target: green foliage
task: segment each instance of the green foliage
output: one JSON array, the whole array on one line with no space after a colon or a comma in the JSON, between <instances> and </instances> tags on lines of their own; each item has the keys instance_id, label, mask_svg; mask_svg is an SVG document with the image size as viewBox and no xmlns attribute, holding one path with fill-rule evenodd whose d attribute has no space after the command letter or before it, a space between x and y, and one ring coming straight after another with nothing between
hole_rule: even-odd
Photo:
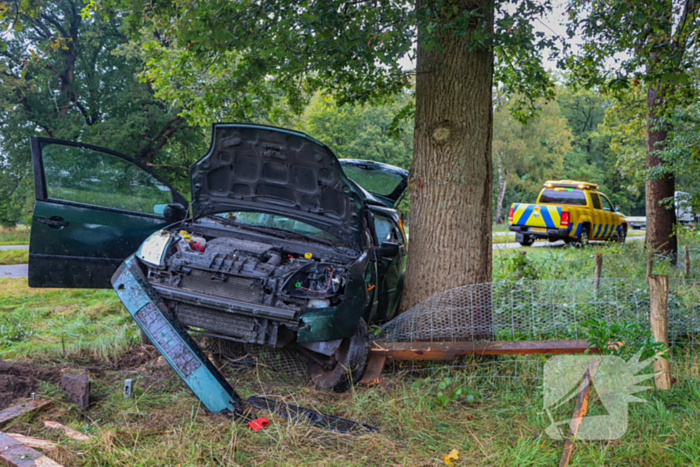
<instances>
[{"instance_id":1,"label":"green foliage","mask_svg":"<svg viewBox=\"0 0 700 467\"><path fill-rule=\"evenodd\" d=\"M475 403L481 396L480 392L467 386L464 381L458 378L439 376L434 378L430 376L426 378L417 380L411 384L411 389L427 391L434 395L434 399L440 406L444 407L455 401L462 400L468 403Z\"/></svg>"},{"instance_id":2,"label":"green foliage","mask_svg":"<svg viewBox=\"0 0 700 467\"><path fill-rule=\"evenodd\" d=\"M645 360L654 356L663 351L665 346L664 342L656 342L649 329L644 329L636 323L630 323L623 320L614 320L610 322L598 319L590 319L582 324L590 345L596 347L601 354L620 356L624 359L628 359L641 350L640 360Z\"/></svg>"},{"instance_id":3,"label":"green foliage","mask_svg":"<svg viewBox=\"0 0 700 467\"><path fill-rule=\"evenodd\" d=\"M495 99L493 144L494 176L494 200L498 204L497 191L499 179L506 182L506 190L502 206L506 209L512 202L534 202L545 181L552 179L566 178L564 168L566 155L570 149L571 131L556 102L545 103L543 99L537 101L540 106L539 114L524 124L513 116L518 100L508 99L506 95L496 92Z\"/></svg>"},{"instance_id":4,"label":"green foliage","mask_svg":"<svg viewBox=\"0 0 700 467\"><path fill-rule=\"evenodd\" d=\"M507 280L518 280L522 279L531 280L535 280L540 278L540 274L536 265L524 251L510 251L495 258L494 271L494 279Z\"/></svg>"},{"instance_id":5,"label":"green foliage","mask_svg":"<svg viewBox=\"0 0 700 467\"><path fill-rule=\"evenodd\" d=\"M0 224L11 225L23 217L31 206L33 183L31 169L29 138L34 135L85 142L117 150L148 164L178 166L183 168L156 167L166 178L177 183L187 176L185 168L203 153L206 143L203 130L188 126L183 118L178 116L181 108L155 98L149 83L141 82L138 75L143 69L142 51L129 43L122 24L121 15L109 18L99 14L83 18L79 11L86 5L80 0L50 0L41 3L41 14L29 8L30 2L20 2L12 6L11 17L4 17L15 25L14 33L0 37L0 147Z\"/></svg>"}]
</instances>

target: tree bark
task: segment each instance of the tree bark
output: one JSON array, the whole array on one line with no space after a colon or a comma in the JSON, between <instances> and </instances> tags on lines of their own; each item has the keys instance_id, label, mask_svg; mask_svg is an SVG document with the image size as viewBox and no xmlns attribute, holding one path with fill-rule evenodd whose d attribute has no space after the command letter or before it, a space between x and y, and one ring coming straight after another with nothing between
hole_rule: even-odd
<instances>
[{"instance_id":1,"label":"tree bark","mask_svg":"<svg viewBox=\"0 0 700 467\"><path fill-rule=\"evenodd\" d=\"M491 282L492 180L492 104L493 50L490 45L469 49L470 35L478 27L485 27L488 36L493 32L493 4L491 0L455 0L446 2L445 10L457 6L460 12L477 10L481 17L460 34L445 30L440 35L439 41L442 47L425 48L419 39L417 51L416 104L414 142L414 158L409 180L411 199L411 225L410 250L402 310L407 309L433 295L449 289L470 284ZM431 3L427 0L417 0L418 11Z\"/></svg>"},{"instance_id":2,"label":"tree bark","mask_svg":"<svg viewBox=\"0 0 700 467\"><path fill-rule=\"evenodd\" d=\"M503 201L505 194L507 183L506 175L503 170L501 159L499 158L497 169L498 175L498 189L496 211L495 222L499 225L504 222L503 217Z\"/></svg>"},{"instance_id":3,"label":"tree bark","mask_svg":"<svg viewBox=\"0 0 700 467\"><path fill-rule=\"evenodd\" d=\"M646 246L657 253L670 256L674 264L677 257L677 238L674 234L674 226L676 222L676 216L674 204L662 204L663 199L669 199L673 200L675 192L675 178L673 174L665 174L664 176L646 181L646 215L647 219L646 236ZM656 87L652 85L648 87L647 104L647 118L646 165L647 169L655 168L662 165L663 161L659 153L663 148L664 143L668 135L668 128L660 120L660 109L664 102L664 94L661 86Z\"/></svg>"}]
</instances>

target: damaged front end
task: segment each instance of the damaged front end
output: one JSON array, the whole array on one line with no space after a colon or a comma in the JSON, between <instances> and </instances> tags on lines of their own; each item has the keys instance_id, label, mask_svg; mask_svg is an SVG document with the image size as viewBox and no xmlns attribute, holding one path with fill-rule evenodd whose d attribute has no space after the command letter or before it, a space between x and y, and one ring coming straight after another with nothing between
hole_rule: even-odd
<instances>
[{"instance_id":1,"label":"damaged front end","mask_svg":"<svg viewBox=\"0 0 700 467\"><path fill-rule=\"evenodd\" d=\"M350 255L333 253L324 256L322 248L311 252L308 245L291 243L281 244L270 239L251 241L218 228L218 220L204 219L176 232L165 230L154 233L142 246L136 255L142 263L147 281L159 295L168 309L183 327L239 342L261 344L279 348L294 342L330 341L352 336L364 304L357 300L358 283L364 283L362 275L366 266L365 255L358 261ZM339 318L342 323L322 327L315 323ZM358 288L361 296L363 287Z\"/></svg>"}]
</instances>

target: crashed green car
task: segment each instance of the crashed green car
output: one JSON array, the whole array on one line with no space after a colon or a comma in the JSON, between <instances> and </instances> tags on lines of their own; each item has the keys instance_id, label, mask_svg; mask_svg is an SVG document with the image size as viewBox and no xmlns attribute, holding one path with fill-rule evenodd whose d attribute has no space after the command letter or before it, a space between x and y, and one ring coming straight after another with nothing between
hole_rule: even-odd
<instances>
[{"instance_id":1,"label":"crashed green car","mask_svg":"<svg viewBox=\"0 0 700 467\"><path fill-rule=\"evenodd\" d=\"M182 330L245 343L291 348L307 362L312 380L321 388L344 390L361 377L368 357L368 324L390 320L396 312L403 288L406 259L406 237L395 206L407 186L407 171L386 164L357 160L339 160L327 146L300 132L261 125L215 123L209 151L190 167L191 203L145 165L114 151L79 143L42 138L31 138L36 194L29 259L29 284L33 287L114 288L149 338L183 377L194 375L201 364L210 369L188 337L177 334ZM185 342L177 349L172 342Z\"/></svg>"}]
</instances>

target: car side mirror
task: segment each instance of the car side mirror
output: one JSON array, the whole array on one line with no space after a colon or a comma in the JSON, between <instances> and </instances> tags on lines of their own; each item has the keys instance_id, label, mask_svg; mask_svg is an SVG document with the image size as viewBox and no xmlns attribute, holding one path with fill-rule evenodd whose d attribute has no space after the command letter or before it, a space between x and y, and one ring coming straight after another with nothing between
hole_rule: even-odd
<instances>
[{"instance_id":1,"label":"car side mirror","mask_svg":"<svg viewBox=\"0 0 700 467\"><path fill-rule=\"evenodd\" d=\"M614 206L614 211L617 212L619 211L619 206Z\"/></svg>"},{"instance_id":2,"label":"car side mirror","mask_svg":"<svg viewBox=\"0 0 700 467\"><path fill-rule=\"evenodd\" d=\"M162 215L166 220L171 221L176 221L184 219L187 215L187 209L182 205L178 203L169 204L164 207Z\"/></svg>"},{"instance_id":3,"label":"car side mirror","mask_svg":"<svg viewBox=\"0 0 700 467\"><path fill-rule=\"evenodd\" d=\"M380 246L372 248L373 252L374 259L385 258L391 258L397 256L399 253L399 246L397 243L389 242L383 242Z\"/></svg>"}]
</instances>

